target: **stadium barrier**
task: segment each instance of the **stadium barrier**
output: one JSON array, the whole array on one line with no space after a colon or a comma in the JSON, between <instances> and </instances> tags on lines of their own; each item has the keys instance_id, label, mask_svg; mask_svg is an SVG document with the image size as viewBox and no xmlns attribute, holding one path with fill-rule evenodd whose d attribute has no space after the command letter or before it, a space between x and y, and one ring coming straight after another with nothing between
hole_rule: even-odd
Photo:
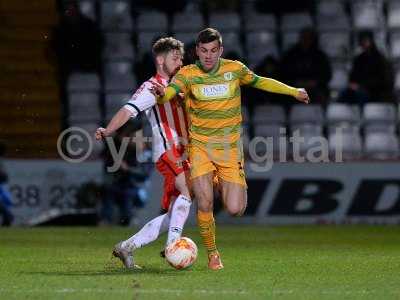
<instances>
[{"instance_id":1,"label":"stadium barrier","mask_svg":"<svg viewBox=\"0 0 400 300\"><path fill-rule=\"evenodd\" d=\"M248 207L243 218L232 218L223 211L221 203L217 200L215 208L218 223L297 224L353 224L357 223L378 224L389 224L400 223L400 162L349 162L345 163L276 163L269 172L247 171L248 191ZM88 162L73 164L61 161L52 161L10 160L5 163L10 178L9 185L14 204L13 211L16 217L16 224L35 225L35 220L42 220L63 212L87 213L87 207L82 207L77 195L81 186L88 183L101 184L103 177L103 166L101 162ZM162 189L149 189L150 202L138 212L137 225L142 224L159 213ZM150 186L162 186L162 179L157 172L153 172ZM189 224L195 224L195 209L191 209Z\"/></svg>"}]
</instances>

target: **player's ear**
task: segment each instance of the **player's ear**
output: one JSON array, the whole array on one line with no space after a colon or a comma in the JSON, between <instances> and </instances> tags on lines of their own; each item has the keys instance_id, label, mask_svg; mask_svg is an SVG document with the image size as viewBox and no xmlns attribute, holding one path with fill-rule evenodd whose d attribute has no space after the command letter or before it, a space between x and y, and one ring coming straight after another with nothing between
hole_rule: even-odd
<instances>
[{"instance_id":1,"label":"player's ear","mask_svg":"<svg viewBox=\"0 0 400 300\"><path fill-rule=\"evenodd\" d=\"M164 56L162 55L157 55L156 58L156 64L159 66L163 65L165 60Z\"/></svg>"},{"instance_id":2,"label":"player's ear","mask_svg":"<svg viewBox=\"0 0 400 300\"><path fill-rule=\"evenodd\" d=\"M221 44L219 51L219 56L223 56L222 55L224 49L222 45Z\"/></svg>"}]
</instances>

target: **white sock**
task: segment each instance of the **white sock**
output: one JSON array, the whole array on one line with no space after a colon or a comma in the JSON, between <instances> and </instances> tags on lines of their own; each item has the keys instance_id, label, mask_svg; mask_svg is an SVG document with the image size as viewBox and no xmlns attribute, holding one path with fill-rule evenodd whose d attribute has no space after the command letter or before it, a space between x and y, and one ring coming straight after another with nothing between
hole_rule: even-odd
<instances>
[{"instance_id":1,"label":"white sock","mask_svg":"<svg viewBox=\"0 0 400 300\"><path fill-rule=\"evenodd\" d=\"M172 242L180 238L182 234L183 227L188 217L190 209L191 204L191 200L183 195L179 195L175 201L171 209L170 223L169 225L168 236L166 245L168 245Z\"/></svg>"},{"instance_id":2,"label":"white sock","mask_svg":"<svg viewBox=\"0 0 400 300\"><path fill-rule=\"evenodd\" d=\"M150 221L143 226L141 230L127 240L122 242L121 247L127 249L130 251L140 248L152 242L157 239L159 235L167 231L169 227L170 219L168 212L155 218Z\"/></svg>"}]
</instances>

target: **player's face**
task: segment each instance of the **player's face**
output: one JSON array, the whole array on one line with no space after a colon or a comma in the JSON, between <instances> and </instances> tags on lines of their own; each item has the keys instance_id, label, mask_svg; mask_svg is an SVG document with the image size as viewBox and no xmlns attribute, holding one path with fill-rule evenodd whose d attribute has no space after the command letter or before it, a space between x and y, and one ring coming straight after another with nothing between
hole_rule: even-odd
<instances>
[{"instance_id":1,"label":"player's face","mask_svg":"<svg viewBox=\"0 0 400 300\"><path fill-rule=\"evenodd\" d=\"M199 43L196 48L196 52L203 67L206 71L208 71L214 68L222 54L223 50L223 48L219 43L217 40L207 43Z\"/></svg>"},{"instance_id":2,"label":"player's face","mask_svg":"<svg viewBox=\"0 0 400 300\"><path fill-rule=\"evenodd\" d=\"M178 50L173 50L171 51L170 51L165 55L163 67L165 73L167 74L171 77L175 75L181 67L182 65L183 56L181 52Z\"/></svg>"}]
</instances>

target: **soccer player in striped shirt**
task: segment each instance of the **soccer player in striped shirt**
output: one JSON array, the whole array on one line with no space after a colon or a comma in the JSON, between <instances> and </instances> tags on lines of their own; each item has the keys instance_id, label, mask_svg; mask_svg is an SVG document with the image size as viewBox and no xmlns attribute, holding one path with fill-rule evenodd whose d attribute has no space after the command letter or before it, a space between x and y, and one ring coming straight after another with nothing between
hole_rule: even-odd
<instances>
[{"instance_id":1,"label":"soccer player in striped shirt","mask_svg":"<svg viewBox=\"0 0 400 300\"><path fill-rule=\"evenodd\" d=\"M208 267L213 270L223 269L223 265L215 241L215 223L213 215L213 178L215 174L218 178L223 202L226 209L232 216L239 216L243 214L247 205L247 187L245 179L240 131L242 123L240 86L245 85L271 92L289 95L302 102L309 103L308 93L303 89L291 87L272 79L258 76L240 62L221 58L223 50L221 34L216 30L208 27L199 33L196 42L196 50L199 60L194 64L181 68L167 88L161 85L155 84L152 90L158 96L157 103L165 103L180 93L185 93L185 105L189 121L189 144L188 151L190 164L191 182L198 205L197 219L203 242L208 252L209 263Z\"/></svg>"},{"instance_id":2,"label":"soccer player in striped shirt","mask_svg":"<svg viewBox=\"0 0 400 300\"><path fill-rule=\"evenodd\" d=\"M152 128L153 157L156 162L157 169L164 176L164 194L162 200L162 208L169 211L157 217L148 222L141 230L128 239L117 244L114 248L113 255L119 258L127 268L134 268L133 251L157 239L160 234L168 230L167 245L180 237L191 207L191 197L187 182L185 172L189 169L187 160L183 159L187 137L187 122L185 112L181 105L182 100L178 95L168 103L162 104L156 104L156 98L149 90L154 82L167 87L169 81L182 65L183 53L183 43L173 38L160 38L153 46L152 50L156 66L157 72L152 78L142 84L132 97L116 114L105 128L98 128L95 135L98 141L111 135L131 118L143 113L147 116Z\"/></svg>"}]
</instances>

